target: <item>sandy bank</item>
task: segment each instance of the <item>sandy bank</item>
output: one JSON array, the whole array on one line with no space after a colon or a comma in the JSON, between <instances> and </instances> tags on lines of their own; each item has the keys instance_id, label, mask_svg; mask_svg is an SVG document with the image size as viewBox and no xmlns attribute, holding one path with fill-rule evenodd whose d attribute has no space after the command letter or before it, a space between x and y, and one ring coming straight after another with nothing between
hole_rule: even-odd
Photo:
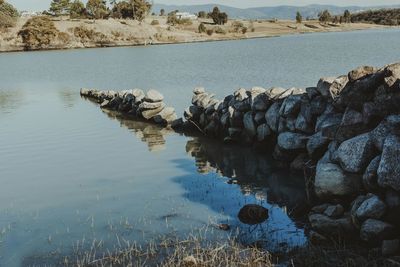
<instances>
[{"instance_id":1,"label":"sandy bank","mask_svg":"<svg viewBox=\"0 0 400 267\"><path fill-rule=\"evenodd\" d=\"M61 49L84 48L128 46L185 43L230 40L271 37L292 34L298 34L320 32L338 32L371 29L377 29L390 28L386 26L367 24L337 24L322 25L317 21L307 21L301 24L297 24L293 21L279 21L257 20L253 21L245 20L230 20L225 26L218 26L212 25L210 20L204 19L195 20L192 25L181 25L171 26L166 23L166 17L155 16L151 16L141 23L133 20L117 20L113 19L96 21L84 19L78 20L71 20L67 18L60 18L54 19L55 26L60 32L64 33L64 41L58 41L45 49ZM25 47L18 33L28 18L20 18L15 27L9 29L5 32L0 33L0 52L23 51ZM96 35L90 38L80 36L75 33L75 28L82 28L91 30ZM205 23L207 28L217 30L222 33L214 33L211 35L204 33L198 33L198 27L201 22ZM247 29L247 33L235 32L234 23L241 22ZM152 25L154 20L158 21L159 25Z\"/></svg>"}]
</instances>

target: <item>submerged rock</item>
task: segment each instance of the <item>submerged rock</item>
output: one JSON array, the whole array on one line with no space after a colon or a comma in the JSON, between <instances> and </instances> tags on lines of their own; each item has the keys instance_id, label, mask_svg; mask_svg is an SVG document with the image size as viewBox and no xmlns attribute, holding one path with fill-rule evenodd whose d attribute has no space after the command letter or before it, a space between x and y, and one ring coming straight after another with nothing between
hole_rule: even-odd
<instances>
[{"instance_id":1,"label":"submerged rock","mask_svg":"<svg viewBox=\"0 0 400 267\"><path fill-rule=\"evenodd\" d=\"M250 204L246 205L242 208L241 209L238 214L238 217L241 222L245 224L252 225L259 224L267 220L269 216L269 210L264 207L259 205L253 204Z\"/></svg>"}]
</instances>

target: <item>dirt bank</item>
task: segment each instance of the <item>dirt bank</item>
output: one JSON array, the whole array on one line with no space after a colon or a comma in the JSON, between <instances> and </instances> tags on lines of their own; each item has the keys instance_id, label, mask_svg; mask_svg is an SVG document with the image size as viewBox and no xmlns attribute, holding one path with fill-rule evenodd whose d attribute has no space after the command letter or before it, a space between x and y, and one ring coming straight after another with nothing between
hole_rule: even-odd
<instances>
[{"instance_id":1,"label":"dirt bank","mask_svg":"<svg viewBox=\"0 0 400 267\"><path fill-rule=\"evenodd\" d=\"M53 20L57 29L63 33L63 39L45 48L51 49L91 48L96 47L130 46L139 45L184 43L210 41L231 40L270 37L291 34L295 34L319 32L333 32L348 31L370 29L379 29L388 28L388 26L375 25L369 24L335 24L323 25L316 21L307 21L301 24L297 24L293 21L243 20L230 20L225 26L220 26L212 25L210 20L204 19L194 20L191 25L179 25L171 26L166 23L166 17L154 16L150 16L142 22L131 20L117 20L113 19L105 20L89 20L85 19L73 20L66 18L54 18ZM15 27L11 28L4 32L0 32L0 52L23 51L25 48L24 44L18 34L22 27L29 18L23 17L18 20ZM198 27L201 22L205 23L207 30L213 30L212 35L198 32ZM247 28L244 34L242 28ZM244 26L238 28L241 23ZM86 31L92 31L86 35ZM82 30L84 33L82 37Z\"/></svg>"}]
</instances>

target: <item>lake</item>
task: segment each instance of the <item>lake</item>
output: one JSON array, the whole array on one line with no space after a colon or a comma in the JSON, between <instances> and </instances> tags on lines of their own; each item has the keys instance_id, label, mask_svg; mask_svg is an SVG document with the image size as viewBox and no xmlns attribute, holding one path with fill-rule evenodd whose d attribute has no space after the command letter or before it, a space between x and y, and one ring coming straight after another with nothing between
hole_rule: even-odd
<instances>
[{"instance_id":1,"label":"lake","mask_svg":"<svg viewBox=\"0 0 400 267\"><path fill-rule=\"evenodd\" d=\"M121 90L133 88L156 89L164 94L166 103L176 108L179 115L189 105L194 87L203 86L221 98L240 87L262 86L303 87L315 85L320 77L341 75L360 65L382 66L400 60L400 29L297 35L263 39L172 45L0 54L0 183L0 266L27 266L48 263L71 253L76 246L89 247L93 240L102 241L105 248L112 248L120 239L144 243L164 235L184 236L209 227L208 239L227 239L231 233L217 230L213 225L226 222L239 231L244 242L265 241L266 249L277 250L303 245L307 242L302 221L298 219L296 212L306 201L303 176L282 170L268 155L245 147L229 146L200 137L183 135L145 123L127 120L109 112L102 112L97 105L79 97L80 87ZM270 218L256 231L237 220L238 209L249 203L261 204L270 210Z\"/></svg>"}]
</instances>

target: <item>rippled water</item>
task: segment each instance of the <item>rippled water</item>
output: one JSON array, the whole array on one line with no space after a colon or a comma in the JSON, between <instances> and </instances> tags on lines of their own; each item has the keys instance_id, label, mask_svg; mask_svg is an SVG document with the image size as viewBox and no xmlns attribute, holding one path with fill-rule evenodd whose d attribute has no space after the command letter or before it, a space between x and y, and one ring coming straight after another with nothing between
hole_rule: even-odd
<instances>
[{"instance_id":1,"label":"rippled water","mask_svg":"<svg viewBox=\"0 0 400 267\"><path fill-rule=\"evenodd\" d=\"M79 97L79 87L95 87L101 89L155 88L164 93L167 103L176 107L179 114L189 104L192 88L201 84L221 97L241 86L313 86L320 76L338 75L358 65L369 64L379 66L399 60L400 30L303 35L243 41L127 48L118 48L0 54L0 266L24 266L69 253L75 244L84 240L87 245L94 239L105 241L106 246L112 246L120 239L142 241L156 238L161 234L185 235L210 223L225 222L240 230L247 242L262 239L270 249L303 244L306 240L301 224L292 220L305 201L303 177L282 171L267 155L245 148L228 146L200 137L188 137L141 122L128 121L113 114L102 112L96 105ZM270 209L270 217L260 230L255 231L240 223L236 217L239 208L248 203L258 203ZM228 233L213 230L209 238L226 238Z\"/></svg>"}]
</instances>

